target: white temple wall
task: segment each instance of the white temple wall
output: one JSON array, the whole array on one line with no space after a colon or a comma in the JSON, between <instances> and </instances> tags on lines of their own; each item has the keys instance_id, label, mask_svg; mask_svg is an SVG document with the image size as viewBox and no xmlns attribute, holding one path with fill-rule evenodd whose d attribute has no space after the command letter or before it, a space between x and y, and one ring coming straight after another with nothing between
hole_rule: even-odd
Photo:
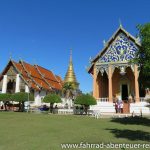
<instances>
[{"instance_id":1,"label":"white temple wall","mask_svg":"<svg viewBox=\"0 0 150 150\"><path fill-rule=\"evenodd\" d=\"M41 101L39 91L34 91L34 102L35 106L40 106L41 105Z\"/></svg>"},{"instance_id":2,"label":"white temple wall","mask_svg":"<svg viewBox=\"0 0 150 150\"><path fill-rule=\"evenodd\" d=\"M42 90L40 93L40 100L42 104L44 102L42 101L46 95L46 91Z\"/></svg>"},{"instance_id":3,"label":"white temple wall","mask_svg":"<svg viewBox=\"0 0 150 150\"><path fill-rule=\"evenodd\" d=\"M29 88L26 84L25 87L25 92L27 93L31 92L29 90Z\"/></svg>"},{"instance_id":4,"label":"white temple wall","mask_svg":"<svg viewBox=\"0 0 150 150\"><path fill-rule=\"evenodd\" d=\"M41 92L37 91L34 92L34 102L35 106L41 106L42 104L42 100L46 95L46 91L42 90Z\"/></svg>"}]
</instances>

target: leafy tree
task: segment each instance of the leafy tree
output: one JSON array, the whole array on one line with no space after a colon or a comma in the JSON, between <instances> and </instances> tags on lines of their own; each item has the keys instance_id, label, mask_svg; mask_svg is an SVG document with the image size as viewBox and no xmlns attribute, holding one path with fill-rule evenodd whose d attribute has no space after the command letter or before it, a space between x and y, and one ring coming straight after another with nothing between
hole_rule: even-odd
<instances>
[{"instance_id":1,"label":"leafy tree","mask_svg":"<svg viewBox=\"0 0 150 150\"><path fill-rule=\"evenodd\" d=\"M29 98L30 101L34 101L34 96L31 94L23 92L17 92L19 93L12 94L11 99L14 101L19 102L19 107L20 105L19 110L20 111L24 111L24 103L26 100L27 102Z\"/></svg>"},{"instance_id":2,"label":"leafy tree","mask_svg":"<svg viewBox=\"0 0 150 150\"><path fill-rule=\"evenodd\" d=\"M0 96L0 101L3 101L4 103L5 110L7 110L7 107L6 107L11 99L11 94L5 93L1 93Z\"/></svg>"},{"instance_id":3,"label":"leafy tree","mask_svg":"<svg viewBox=\"0 0 150 150\"><path fill-rule=\"evenodd\" d=\"M142 25L138 25L137 28L139 32L138 36L139 36L141 42L141 46L138 51L137 54L136 58L133 61L138 64L139 64L139 68L140 72L139 77L139 81L141 88L145 89L146 88L150 88L150 23L149 23Z\"/></svg>"},{"instance_id":4,"label":"leafy tree","mask_svg":"<svg viewBox=\"0 0 150 150\"><path fill-rule=\"evenodd\" d=\"M89 108L90 105L96 105L96 103L97 103L95 98L92 96L88 94L84 94L77 96L77 98L75 100L75 104L79 104L84 106L85 113L87 114L87 112Z\"/></svg>"},{"instance_id":5,"label":"leafy tree","mask_svg":"<svg viewBox=\"0 0 150 150\"><path fill-rule=\"evenodd\" d=\"M0 101L10 101L11 99L11 94L3 93L1 93L0 96Z\"/></svg>"},{"instance_id":6,"label":"leafy tree","mask_svg":"<svg viewBox=\"0 0 150 150\"><path fill-rule=\"evenodd\" d=\"M61 101L61 99L59 95L55 94L49 94L45 96L43 100L43 102L48 103L50 103L50 111L52 114L53 111L53 107L54 103L60 103Z\"/></svg>"}]
</instances>

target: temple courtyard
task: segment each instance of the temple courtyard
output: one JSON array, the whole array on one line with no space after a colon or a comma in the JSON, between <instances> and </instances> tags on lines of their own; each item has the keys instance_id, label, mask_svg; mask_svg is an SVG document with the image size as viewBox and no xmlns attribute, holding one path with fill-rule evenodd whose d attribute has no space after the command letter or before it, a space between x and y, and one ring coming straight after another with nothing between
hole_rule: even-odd
<instances>
[{"instance_id":1,"label":"temple courtyard","mask_svg":"<svg viewBox=\"0 0 150 150\"><path fill-rule=\"evenodd\" d=\"M61 144L65 143L66 144L80 144L81 142L86 143L93 143L97 144L104 143L132 143L145 144L150 142L150 118L102 118L96 119L89 116L85 116L75 115L77 116L69 115L57 115L39 114L29 113L7 112L0 112L0 129L1 127L0 134L0 150L21 150L19 149L28 150L34 150L32 149L41 150L57 150L62 149Z\"/></svg>"}]
</instances>

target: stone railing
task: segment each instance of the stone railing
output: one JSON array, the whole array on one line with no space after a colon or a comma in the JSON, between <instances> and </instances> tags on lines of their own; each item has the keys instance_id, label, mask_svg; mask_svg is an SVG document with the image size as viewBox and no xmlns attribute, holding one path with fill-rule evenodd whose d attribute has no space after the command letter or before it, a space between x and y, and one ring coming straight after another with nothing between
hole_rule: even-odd
<instances>
[{"instance_id":1,"label":"stone railing","mask_svg":"<svg viewBox=\"0 0 150 150\"><path fill-rule=\"evenodd\" d=\"M109 101L108 97L104 98L97 98L97 102L109 102ZM138 101L142 102L145 102L146 98L145 100L145 97L141 97L139 98L140 100ZM134 100L137 101L139 100Z\"/></svg>"},{"instance_id":2,"label":"stone railing","mask_svg":"<svg viewBox=\"0 0 150 150\"><path fill-rule=\"evenodd\" d=\"M109 100L106 96L106 98L98 98L97 101L100 102L109 102Z\"/></svg>"},{"instance_id":3,"label":"stone railing","mask_svg":"<svg viewBox=\"0 0 150 150\"><path fill-rule=\"evenodd\" d=\"M145 97L140 97L140 102L145 102L146 101Z\"/></svg>"}]
</instances>

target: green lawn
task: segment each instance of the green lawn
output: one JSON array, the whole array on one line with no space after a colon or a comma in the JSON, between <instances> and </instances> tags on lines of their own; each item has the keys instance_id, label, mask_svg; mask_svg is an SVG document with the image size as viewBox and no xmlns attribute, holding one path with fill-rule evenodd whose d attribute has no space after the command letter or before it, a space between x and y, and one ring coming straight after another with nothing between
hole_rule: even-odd
<instances>
[{"instance_id":1,"label":"green lawn","mask_svg":"<svg viewBox=\"0 0 150 150\"><path fill-rule=\"evenodd\" d=\"M102 142L107 143L111 142L114 143L150 143L150 120L148 119L123 119L95 119L91 117L83 116L62 116L56 115L38 114L34 114L11 112L0 112L0 150L58 150L62 148L60 144L65 143L78 143L82 142L95 143L100 143Z\"/></svg>"}]
</instances>

